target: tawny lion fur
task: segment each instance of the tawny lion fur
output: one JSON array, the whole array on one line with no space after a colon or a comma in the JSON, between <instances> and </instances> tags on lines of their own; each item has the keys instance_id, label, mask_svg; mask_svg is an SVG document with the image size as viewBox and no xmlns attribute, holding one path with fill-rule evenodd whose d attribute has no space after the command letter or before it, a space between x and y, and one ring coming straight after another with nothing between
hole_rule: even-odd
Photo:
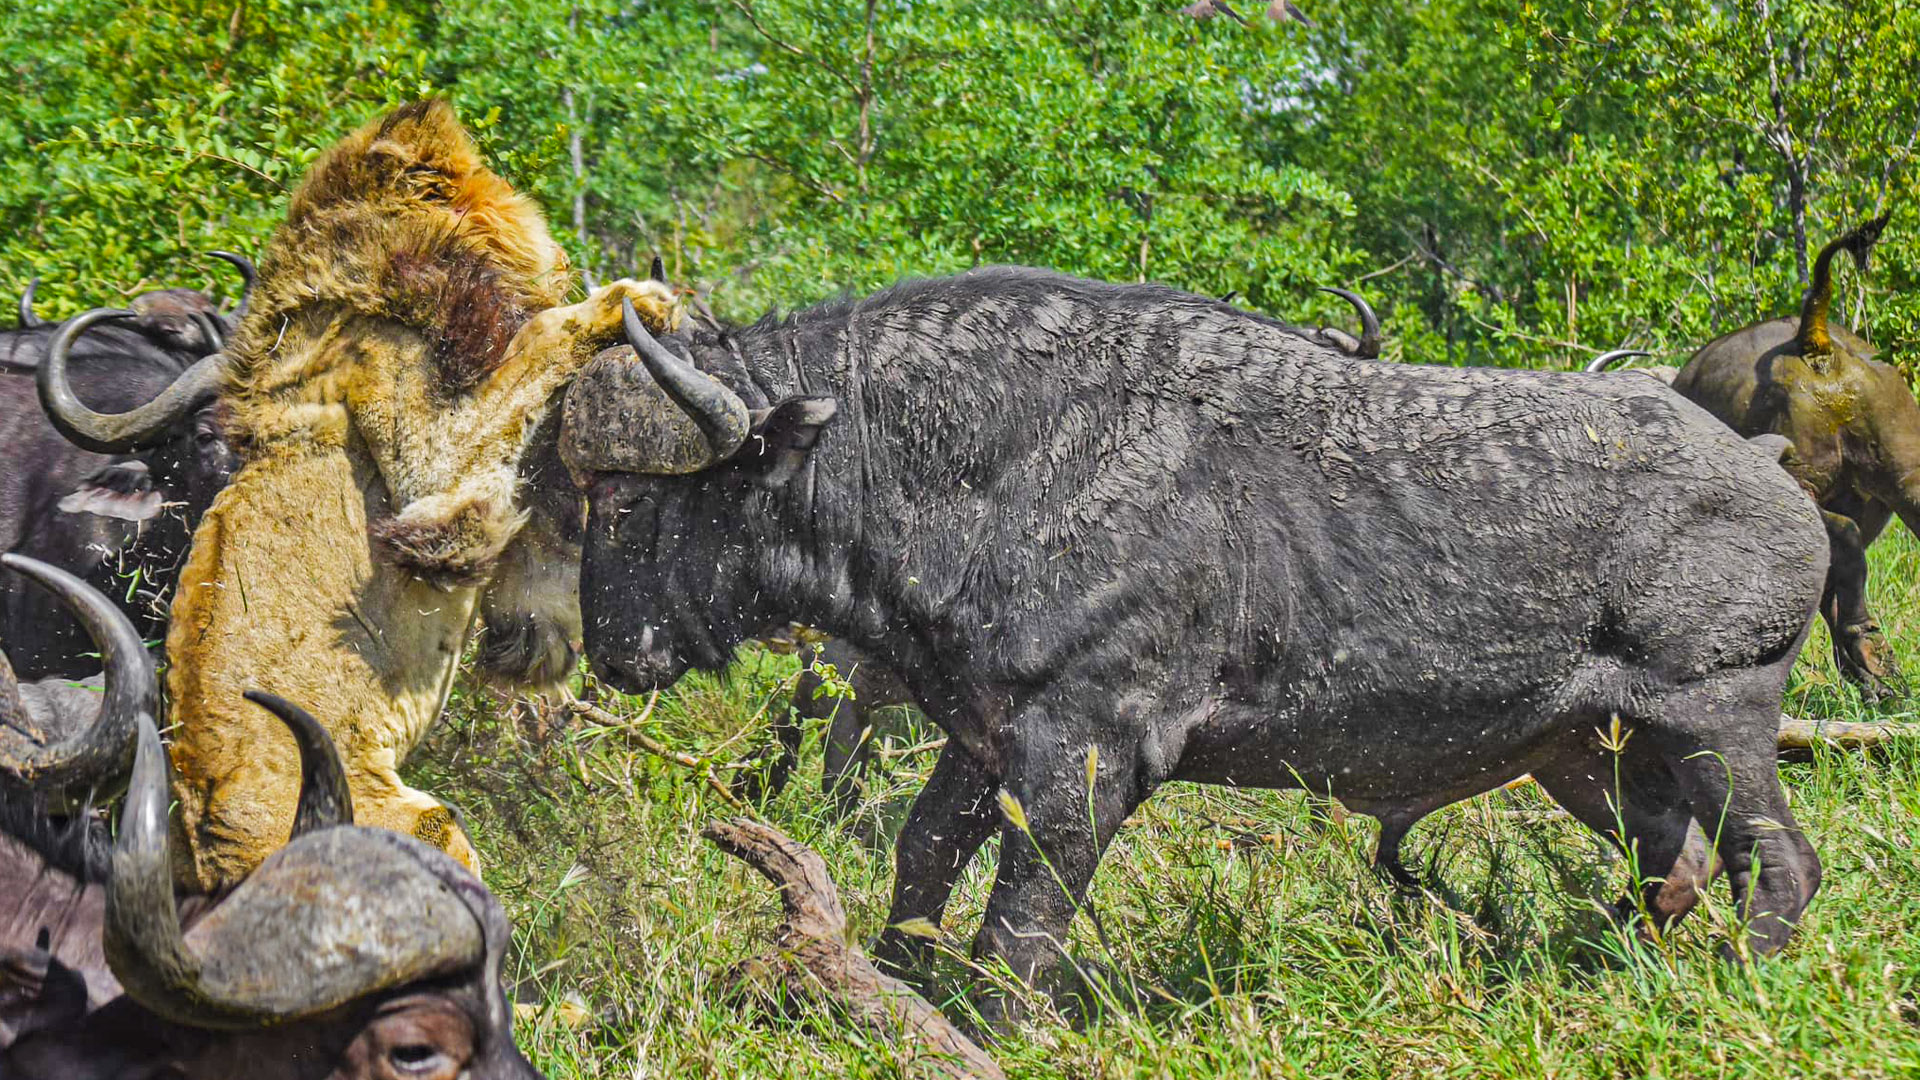
<instances>
[{"instance_id":1,"label":"tawny lion fur","mask_svg":"<svg viewBox=\"0 0 1920 1080\"><path fill-rule=\"evenodd\" d=\"M572 277L538 210L485 167L447 105L437 101L408 106L351 134L311 167L271 244L246 318L231 345L231 381L222 397L247 461L201 522L177 592L167 645L182 883L207 891L237 882L288 837L299 777L293 744L277 720L240 697L256 687L302 703L328 726L347 764L357 822L433 838L472 867L476 856L437 800L402 783L396 770L441 711L473 619L479 589L518 542L517 472L530 434L578 368L617 336L624 297L658 328L678 323L672 295L658 283L615 282L574 306L559 306Z\"/></svg>"}]
</instances>

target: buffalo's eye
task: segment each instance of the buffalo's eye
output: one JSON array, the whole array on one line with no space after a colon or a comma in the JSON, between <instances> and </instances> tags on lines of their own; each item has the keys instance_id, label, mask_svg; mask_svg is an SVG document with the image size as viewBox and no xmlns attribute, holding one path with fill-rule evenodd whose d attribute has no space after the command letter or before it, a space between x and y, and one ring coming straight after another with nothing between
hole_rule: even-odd
<instances>
[{"instance_id":1,"label":"buffalo's eye","mask_svg":"<svg viewBox=\"0 0 1920 1080\"><path fill-rule=\"evenodd\" d=\"M436 1078L453 1076L456 1070L455 1063L437 1047L429 1044L416 1043L394 1046L387 1051L388 1062L396 1075L404 1077Z\"/></svg>"},{"instance_id":2,"label":"buffalo's eye","mask_svg":"<svg viewBox=\"0 0 1920 1080\"><path fill-rule=\"evenodd\" d=\"M455 1080L467 1067L472 1056L475 1034L471 1021L455 1004L435 995L422 995L390 1002L373 1021L348 1056L355 1064L341 1073L356 1080Z\"/></svg>"}]
</instances>

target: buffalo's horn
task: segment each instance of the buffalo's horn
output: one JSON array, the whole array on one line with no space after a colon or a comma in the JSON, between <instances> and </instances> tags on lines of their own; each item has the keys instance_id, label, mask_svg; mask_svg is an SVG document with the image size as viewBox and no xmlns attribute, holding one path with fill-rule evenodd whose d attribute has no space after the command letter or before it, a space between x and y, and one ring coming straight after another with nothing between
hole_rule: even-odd
<instances>
[{"instance_id":1,"label":"buffalo's horn","mask_svg":"<svg viewBox=\"0 0 1920 1080\"><path fill-rule=\"evenodd\" d=\"M301 763L301 788L289 841L330 826L353 824L352 804L343 764L328 732L309 712L285 699L263 691L248 690L243 697L269 711L284 722L296 741Z\"/></svg>"},{"instance_id":2,"label":"buffalo's horn","mask_svg":"<svg viewBox=\"0 0 1920 1080\"><path fill-rule=\"evenodd\" d=\"M1649 352L1644 350L1624 349L1617 349L1602 353L1589 362L1585 369L1586 373L1598 373L1606 370L1618 361L1633 357L1647 357L1653 355Z\"/></svg>"},{"instance_id":3,"label":"buffalo's horn","mask_svg":"<svg viewBox=\"0 0 1920 1080\"><path fill-rule=\"evenodd\" d=\"M225 344L224 337L220 331L214 318L203 312L196 312L191 314L191 319L200 330L203 337L208 343L212 352L218 352L223 350Z\"/></svg>"},{"instance_id":4,"label":"buffalo's horn","mask_svg":"<svg viewBox=\"0 0 1920 1080\"><path fill-rule=\"evenodd\" d=\"M129 317L133 314L121 309L93 309L63 323L36 374L36 383L43 410L59 432L75 445L99 453L121 453L145 448L163 440L174 423L218 394L227 358L217 351L192 365L154 399L127 412L116 414L101 414L85 406L71 387L67 373L68 353L74 340L90 327L105 320Z\"/></svg>"},{"instance_id":5,"label":"buffalo's horn","mask_svg":"<svg viewBox=\"0 0 1920 1080\"><path fill-rule=\"evenodd\" d=\"M478 889L448 857L412 838L378 829L347 827L323 829L298 836L268 859L184 935L177 916L168 839L167 761L151 716L137 716L137 753L114 848L105 904L103 947L110 966L129 996L153 1013L188 1027L240 1031L315 1016L380 991L476 968L486 957L485 931L465 894Z\"/></svg>"},{"instance_id":6,"label":"buffalo's horn","mask_svg":"<svg viewBox=\"0 0 1920 1080\"><path fill-rule=\"evenodd\" d=\"M1854 259L1857 269L1864 272L1869 268L1871 252L1881 235L1892 214L1888 211L1877 218L1867 221L1847 235L1848 248Z\"/></svg>"},{"instance_id":7,"label":"buffalo's horn","mask_svg":"<svg viewBox=\"0 0 1920 1080\"><path fill-rule=\"evenodd\" d=\"M649 279L663 284L667 282L663 259L658 253L652 256L649 271Z\"/></svg>"},{"instance_id":8,"label":"buffalo's horn","mask_svg":"<svg viewBox=\"0 0 1920 1080\"><path fill-rule=\"evenodd\" d=\"M33 312L34 296L39 280L37 276L31 279L19 299L18 306L18 318L19 326L24 329L36 328L44 325L44 321Z\"/></svg>"},{"instance_id":9,"label":"buffalo's horn","mask_svg":"<svg viewBox=\"0 0 1920 1080\"><path fill-rule=\"evenodd\" d=\"M1319 287L1321 291L1340 297L1354 307L1361 322L1363 331L1357 346L1350 354L1361 359L1378 359L1381 343L1381 325L1375 313L1363 298L1352 291L1335 287Z\"/></svg>"},{"instance_id":10,"label":"buffalo's horn","mask_svg":"<svg viewBox=\"0 0 1920 1080\"><path fill-rule=\"evenodd\" d=\"M258 277L256 268L252 261L243 255L234 252L217 250L205 253L210 257L217 258L227 262L236 268L243 280L243 290L239 301L234 311L234 316L236 320L245 314Z\"/></svg>"},{"instance_id":11,"label":"buffalo's horn","mask_svg":"<svg viewBox=\"0 0 1920 1080\"><path fill-rule=\"evenodd\" d=\"M750 419L746 404L727 387L673 354L653 338L643 325L629 300L623 300L624 325L630 343L652 377L671 400L681 408L705 437L710 456L709 464L726 460L738 450L748 434Z\"/></svg>"},{"instance_id":12,"label":"buffalo's horn","mask_svg":"<svg viewBox=\"0 0 1920 1080\"><path fill-rule=\"evenodd\" d=\"M62 730L42 732L26 712L8 668L0 682L0 720L13 730L0 729L0 774L19 787L45 792L107 787L125 775L133 741L136 716L158 709L158 689L151 658L129 618L101 593L67 571L21 554L0 554L0 564L23 575L58 598L79 620L103 658L104 685L97 710L81 724L64 717L48 717Z\"/></svg>"}]
</instances>

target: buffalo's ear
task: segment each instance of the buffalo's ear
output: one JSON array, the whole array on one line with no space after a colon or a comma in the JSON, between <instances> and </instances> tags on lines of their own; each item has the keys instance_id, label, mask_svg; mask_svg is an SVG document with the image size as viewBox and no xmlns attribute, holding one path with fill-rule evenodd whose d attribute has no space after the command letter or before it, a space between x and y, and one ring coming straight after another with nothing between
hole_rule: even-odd
<instances>
[{"instance_id":1,"label":"buffalo's ear","mask_svg":"<svg viewBox=\"0 0 1920 1080\"><path fill-rule=\"evenodd\" d=\"M783 485L797 472L818 440L821 430L836 416L838 405L833 397L810 396L785 399L769 409L753 410L748 438L734 459L760 469L759 483L770 488Z\"/></svg>"},{"instance_id":2,"label":"buffalo's ear","mask_svg":"<svg viewBox=\"0 0 1920 1080\"><path fill-rule=\"evenodd\" d=\"M58 509L70 513L88 513L104 517L134 522L145 521L155 516L163 506L164 498L155 488L147 464L136 459L109 463L85 477L75 489L58 502Z\"/></svg>"}]
</instances>

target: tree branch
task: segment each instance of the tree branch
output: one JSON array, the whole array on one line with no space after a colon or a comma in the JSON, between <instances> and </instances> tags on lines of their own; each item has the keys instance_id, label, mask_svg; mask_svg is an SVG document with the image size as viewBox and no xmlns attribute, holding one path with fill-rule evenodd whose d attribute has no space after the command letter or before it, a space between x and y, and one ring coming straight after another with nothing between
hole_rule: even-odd
<instances>
[{"instance_id":1,"label":"tree branch","mask_svg":"<svg viewBox=\"0 0 1920 1080\"><path fill-rule=\"evenodd\" d=\"M624 740L650 754L695 772L722 800L737 811L751 816L755 813L739 799L714 775L710 765L692 756L673 749L653 739L640 730L639 724L651 716L658 699L658 690L649 696L646 707L638 717L625 718L614 715L588 702L576 700L568 704L569 709L577 715L585 717L605 727L619 732Z\"/></svg>"},{"instance_id":2,"label":"tree branch","mask_svg":"<svg viewBox=\"0 0 1920 1080\"><path fill-rule=\"evenodd\" d=\"M911 1075L982 1080L1004 1080L1004 1074L990 1057L906 983L880 972L860 949L850 943L845 910L822 856L763 822L740 820L708 824L702 834L724 851L743 860L779 888L784 917L775 935L776 951L735 967L738 982L765 990L779 989L792 998L825 1000L845 1009L850 1019L875 1038L908 1041Z\"/></svg>"},{"instance_id":3,"label":"tree branch","mask_svg":"<svg viewBox=\"0 0 1920 1080\"><path fill-rule=\"evenodd\" d=\"M745 16L753 30L770 44L814 66L857 93L858 89L853 80L812 54L789 42L776 36L759 22L751 4L743 0L732 0L732 6Z\"/></svg>"}]
</instances>

